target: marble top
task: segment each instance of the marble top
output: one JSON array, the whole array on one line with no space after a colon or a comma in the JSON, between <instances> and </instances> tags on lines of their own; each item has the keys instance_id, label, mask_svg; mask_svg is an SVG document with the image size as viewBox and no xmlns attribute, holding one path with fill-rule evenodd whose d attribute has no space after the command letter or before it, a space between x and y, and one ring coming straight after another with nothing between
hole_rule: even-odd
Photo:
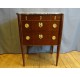
<instances>
[{"instance_id":1,"label":"marble top","mask_svg":"<svg viewBox=\"0 0 80 77\"><path fill-rule=\"evenodd\" d=\"M19 12L16 14L62 14L64 13L58 12Z\"/></svg>"}]
</instances>

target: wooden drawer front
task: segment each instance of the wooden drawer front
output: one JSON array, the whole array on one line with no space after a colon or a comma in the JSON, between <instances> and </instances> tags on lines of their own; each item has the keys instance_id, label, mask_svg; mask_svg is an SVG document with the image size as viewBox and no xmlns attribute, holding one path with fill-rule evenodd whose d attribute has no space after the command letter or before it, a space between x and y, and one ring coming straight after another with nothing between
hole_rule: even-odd
<instances>
[{"instance_id":1,"label":"wooden drawer front","mask_svg":"<svg viewBox=\"0 0 80 77\"><path fill-rule=\"evenodd\" d=\"M50 15L21 15L21 20L50 20Z\"/></svg>"},{"instance_id":2,"label":"wooden drawer front","mask_svg":"<svg viewBox=\"0 0 80 77\"><path fill-rule=\"evenodd\" d=\"M50 15L40 15L40 20L50 20Z\"/></svg>"},{"instance_id":3,"label":"wooden drawer front","mask_svg":"<svg viewBox=\"0 0 80 77\"><path fill-rule=\"evenodd\" d=\"M57 45L58 44L58 32L47 32L46 34L45 32L35 32L33 33L31 32L31 33L25 33L25 34L23 34L23 43L24 45ZM28 36L28 37L27 36ZM27 37L27 38L26 37Z\"/></svg>"},{"instance_id":4,"label":"wooden drawer front","mask_svg":"<svg viewBox=\"0 0 80 77\"><path fill-rule=\"evenodd\" d=\"M35 15L21 15L21 20L39 20L41 18L39 16Z\"/></svg>"},{"instance_id":5,"label":"wooden drawer front","mask_svg":"<svg viewBox=\"0 0 80 77\"><path fill-rule=\"evenodd\" d=\"M22 24L22 29L26 31L26 32L33 31L33 32L36 31L40 31L47 30L47 31L51 30L50 26L50 22L48 21L49 22L43 21L38 22L40 21L23 21ZM27 27L27 25L28 25L28 26Z\"/></svg>"},{"instance_id":6,"label":"wooden drawer front","mask_svg":"<svg viewBox=\"0 0 80 77\"><path fill-rule=\"evenodd\" d=\"M34 31L32 32L37 31L58 31L59 30L60 22L58 21L39 21L41 22L37 21L23 21L22 24L22 29L26 32Z\"/></svg>"},{"instance_id":7,"label":"wooden drawer front","mask_svg":"<svg viewBox=\"0 0 80 77\"><path fill-rule=\"evenodd\" d=\"M51 20L56 20L54 21L59 20L61 19L61 15L51 15Z\"/></svg>"},{"instance_id":8,"label":"wooden drawer front","mask_svg":"<svg viewBox=\"0 0 80 77\"><path fill-rule=\"evenodd\" d=\"M34 42L33 40L34 45L57 45L58 43L58 32L47 32L49 33L41 32L37 32L39 33L35 33L34 36ZM54 38L52 40L52 35ZM40 36L41 36L41 37L40 38Z\"/></svg>"}]
</instances>

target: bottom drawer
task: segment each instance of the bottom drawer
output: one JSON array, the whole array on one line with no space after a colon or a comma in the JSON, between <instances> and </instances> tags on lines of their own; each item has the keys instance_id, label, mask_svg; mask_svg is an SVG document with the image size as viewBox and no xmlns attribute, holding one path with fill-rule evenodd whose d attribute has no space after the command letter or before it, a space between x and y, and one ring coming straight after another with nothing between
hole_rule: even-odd
<instances>
[{"instance_id":1,"label":"bottom drawer","mask_svg":"<svg viewBox=\"0 0 80 77\"><path fill-rule=\"evenodd\" d=\"M47 34L43 32L39 33L40 32L35 33L35 32L32 34L28 34L28 33L24 35L23 40L23 44L26 45L57 45L58 43L58 32L51 32L47 33Z\"/></svg>"}]
</instances>

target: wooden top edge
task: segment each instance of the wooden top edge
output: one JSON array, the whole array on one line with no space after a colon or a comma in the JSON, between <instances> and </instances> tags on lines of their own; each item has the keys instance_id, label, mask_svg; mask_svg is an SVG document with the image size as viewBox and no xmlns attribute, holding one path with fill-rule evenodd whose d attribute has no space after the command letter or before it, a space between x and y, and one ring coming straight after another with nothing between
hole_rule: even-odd
<instances>
[{"instance_id":1,"label":"wooden top edge","mask_svg":"<svg viewBox=\"0 0 80 77\"><path fill-rule=\"evenodd\" d=\"M60 12L19 12L15 14L33 14L31 15L36 14L64 14Z\"/></svg>"}]
</instances>

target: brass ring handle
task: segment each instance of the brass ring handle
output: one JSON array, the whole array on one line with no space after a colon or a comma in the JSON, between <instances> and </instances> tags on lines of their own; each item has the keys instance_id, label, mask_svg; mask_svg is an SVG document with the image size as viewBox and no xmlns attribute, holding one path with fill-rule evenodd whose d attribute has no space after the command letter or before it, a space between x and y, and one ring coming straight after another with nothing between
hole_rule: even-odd
<instances>
[{"instance_id":1,"label":"brass ring handle","mask_svg":"<svg viewBox=\"0 0 80 77\"><path fill-rule=\"evenodd\" d=\"M29 28L29 24L27 22L25 25L25 28Z\"/></svg>"},{"instance_id":2,"label":"brass ring handle","mask_svg":"<svg viewBox=\"0 0 80 77\"><path fill-rule=\"evenodd\" d=\"M43 35L41 34L39 34L39 39L42 39L43 37Z\"/></svg>"},{"instance_id":3,"label":"brass ring handle","mask_svg":"<svg viewBox=\"0 0 80 77\"><path fill-rule=\"evenodd\" d=\"M43 27L43 23L42 22L40 23L39 21L39 26L40 28Z\"/></svg>"},{"instance_id":4,"label":"brass ring handle","mask_svg":"<svg viewBox=\"0 0 80 77\"><path fill-rule=\"evenodd\" d=\"M57 26L57 24L53 24L53 28L56 28Z\"/></svg>"},{"instance_id":5,"label":"brass ring handle","mask_svg":"<svg viewBox=\"0 0 80 77\"><path fill-rule=\"evenodd\" d=\"M26 40L30 40L30 36L26 36Z\"/></svg>"},{"instance_id":6,"label":"brass ring handle","mask_svg":"<svg viewBox=\"0 0 80 77\"><path fill-rule=\"evenodd\" d=\"M52 36L52 40L55 40L56 38L56 36Z\"/></svg>"}]
</instances>

